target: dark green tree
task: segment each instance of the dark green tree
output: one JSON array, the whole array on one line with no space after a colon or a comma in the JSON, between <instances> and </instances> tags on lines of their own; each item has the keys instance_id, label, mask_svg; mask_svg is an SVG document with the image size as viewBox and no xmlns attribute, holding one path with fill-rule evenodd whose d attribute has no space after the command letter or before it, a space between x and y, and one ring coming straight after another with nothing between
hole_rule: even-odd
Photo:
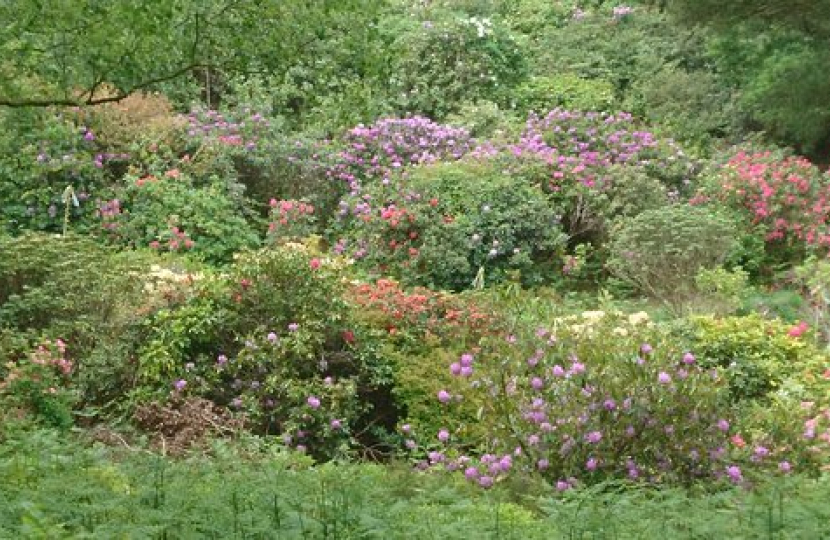
<instances>
[{"instance_id":1,"label":"dark green tree","mask_svg":"<svg viewBox=\"0 0 830 540\"><path fill-rule=\"evenodd\" d=\"M817 157L826 157L830 151L830 66L830 0L653 0L683 24L706 24L716 32L710 44L713 57L723 73L729 73L741 94L741 105L747 114L778 142L793 145L799 150Z\"/></svg>"}]
</instances>

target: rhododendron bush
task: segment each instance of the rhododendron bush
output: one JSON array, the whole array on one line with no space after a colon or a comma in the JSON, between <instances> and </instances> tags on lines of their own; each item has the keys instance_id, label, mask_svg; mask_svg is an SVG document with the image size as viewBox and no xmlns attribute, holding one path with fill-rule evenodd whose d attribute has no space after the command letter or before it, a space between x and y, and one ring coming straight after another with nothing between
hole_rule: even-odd
<instances>
[{"instance_id":1,"label":"rhododendron bush","mask_svg":"<svg viewBox=\"0 0 830 540\"><path fill-rule=\"evenodd\" d=\"M805 158L793 157L781 157L768 152L752 153L740 152L732 158L718 174L712 185L695 199L701 203L712 200L725 202L732 207L741 210L747 217L755 234L762 235L770 250L783 249L794 257L803 257L804 252L811 251L826 254L830 245L830 175L822 172Z\"/></svg>"},{"instance_id":2,"label":"rhododendron bush","mask_svg":"<svg viewBox=\"0 0 830 540\"><path fill-rule=\"evenodd\" d=\"M195 282L195 290L182 304L152 313L152 328L138 352L139 362L136 385L131 391L143 400L196 397L207 399L245 420L246 427L254 432L285 437L285 443L323 459L332 458L372 438L365 432L373 422L383 426L391 412L374 406L387 398L392 375L388 360L380 354L378 340L388 335L387 329L370 323L373 317L358 318L346 296L352 286L343 280L346 261L318 255L311 246L288 242L279 246L240 255L224 274ZM377 309L365 303L361 314Z\"/></svg>"},{"instance_id":3,"label":"rhododendron bush","mask_svg":"<svg viewBox=\"0 0 830 540\"><path fill-rule=\"evenodd\" d=\"M564 229L570 236L570 243L600 243L605 242L611 222L622 216L635 214L644 209L660 206L687 193L698 169L697 164L673 141L661 138L643 128L627 113L610 114L594 112L578 112L556 109L543 116L531 115L518 142L505 145L481 145L477 152L506 163L506 167L544 190L561 215Z\"/></svg>"},{"instance_id":4,"label":"rhododendron bush","mask_svg":"<svg viewBox=\"0 0 830 540\"><path fill-rule=\"evenodd\" d=\"M482 334L496 325L493 315L469 300L447 293L436 292L425 288L405 289L397 282L387 279L379 279L372 283L360 283L351 288L346 295L361 311L365 318L375 324L383 327L393 336L404 334L418 343L422 343L424 338L435 337L451 340L458 339L467 333Z\"/></svg>"},{"instance_id":5,"label":"rhododendron bush","mask_svg":"<svg viewBox=\"0 0 830 540\"><path fill-rule=\"evenodd\" d=\"M489 283L502 280L508 270L520 271L528 283L549 281L557 275L559 256L565 242L556 211L548 202L543 192L531 186L523 185L489 164L465 159L458 163L432 165L411 170L398 186L378 186L364 191L370 200L382 206L378 214L366 208L341 239L338 249L351 249L352 257L370 263L382 272L393 273L416 283L451 289L469 288L480 272Z\"/></svg>"},{"instance_id":6,"label":"rhododendron bush","mask_svg":"<svg viewBox=\"0 0 830 540\"><path fill-rule=\"evenodd\" d=\"M175 167L158 174L130 174L125 177L127 185L118 191L116 199L100 202L99 213L103 235L115 244L137 248L147 247L159 251L185 251L212 262L227 262L237 250L258 245L258 238L251 225L245 220L246 202L217 181L203 186L188 174Z\"/></svg>"},{"instance_id":7,"label":"rhododendron bush","mask_svg":"<svg viewBox=\"0 0 830 540\"><path fill-rule=\"evenodd\" d=\"M418 433L404 425L410 449L424 458L422 466L462 472L468 479L486 487L515 472L537 471L564 490L581 483L616 477L649 482L686 482L706 478L721 478L740 483L750 471L777 471L786 473L813 454L828 452L827 444L808 449L823 418L788 412L797 431L801 420L813 432L784 434L784 421L764 432L739 423L740 412L729 405L726 381L720 370L702 366L694 352L687 350L651 323L645 313L628 315L595 311L554 320L552 325L529 332L519 331L482 342L482 346L462 354L445 369L460 382L439 390L434 397L447 412L439 418L443 425L436 433ZM471 399L480 405L478 421L490 426L482 441L469 438L470 430L453 411Z\"/></svg>"},{"instance_id":8,"label":"rhododendron bush","mask_svg":"<svg viewBox=\"0 0 830 540\"><path fill-rule=\"evenodd\" d=\"M417 282L457 289L467 287L481 270L494 281L502 280L504 270L521 270L524 282L548 282L560 273L565 238L556 231L566 232L571 248L582 242L603 243L612 220L664 204L686 192L697 171L696 165L673 141L661 139L641 129L630 115L574 112L557 109L542 117L532 115L518 142L470 141L466 131L435 124L420 118L380 121L371 127L357 127L346 136L348 148L326 174L348 183L349 191L340 203L338 226L334 228L336 249L385 272L396 272Z\"/></svg>"}]
</instances>

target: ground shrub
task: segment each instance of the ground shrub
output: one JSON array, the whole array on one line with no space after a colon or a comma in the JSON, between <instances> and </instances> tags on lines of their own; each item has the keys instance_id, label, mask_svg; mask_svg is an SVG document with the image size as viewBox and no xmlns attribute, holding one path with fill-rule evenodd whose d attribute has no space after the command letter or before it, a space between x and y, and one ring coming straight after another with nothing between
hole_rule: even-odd
<instances>
[{"instance_id":1,"label":"ground shrub","mask_svg":"<svg viewBox=\"0 0 830 540\"><path fill-rule=\"evenodd\" d=\"M702 366L722 368L734 400L749 400L761 398L780 390L794 391L793 383L802 388L799 398L810 400L816 396L826 368L830 366L830 358L824 354L812 343L808 325L802 323L793 325L777 320L768 320L756 315L742 317L730 317L719 319L711 317L697 317L693 319L692 345Z\"/></svg>"},{"instance_id":2,"label":"ground shrub","mask_svg":"<svg viewBox=\"0 0 830 540\"><path fill-rule=\"evenodd\" d=\"M178 169L170 169L162 174L132 175L125 178L126 187L113 200L101 201L99 211L104 235L114 243L135 248L150 248L158 251L187 252L200 259L216 263L229 262L235 252L259 245L260 237L254 225L245 218L250 215L244 200L227 191L225 185L216 183L205 186L194 186L189 177Z\"/></svg>"},{"instance_id":3,"label":"ground shrub","mask_svg":"<svg viewBox=\"0 0 830 540\"><path fill-rule=\"evenodd\" d=\"M558 108L575 111L610 111L614 104L614 90L612 85L606 81L595 79L584 79L575 74L563 73L554 76L542 77L533 77L523 83L516 89L514 106L517 111L522 114L533 112L541 113Z\"/></svg>"}]
</instances>

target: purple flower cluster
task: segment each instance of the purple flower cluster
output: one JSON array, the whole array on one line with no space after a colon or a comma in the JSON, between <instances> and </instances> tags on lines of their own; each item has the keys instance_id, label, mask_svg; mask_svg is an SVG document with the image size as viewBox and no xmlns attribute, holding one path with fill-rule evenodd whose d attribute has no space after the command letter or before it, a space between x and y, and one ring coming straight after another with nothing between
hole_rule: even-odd
<instances>
[{"instance_id":1,"label":"purple flower cluster","mask_svg":"<svg viewBox=\"0 0 830 540\"><path fill-rule=\"evenodd\" d=\"M85 126L81 127L74 131L82 143L73 145L73 150L60 156L53 156L46 147L46 142L40 144L42 148L35 159L38 164L51 167L70 167L77 168L91 163L95 168L100 169L108 162L130 160L130 154L109 152L91 154L96 148L94 132Z\"/></svg>"},{"instance_id":2,"label":"purple flower cluster","mask_svg":"<svg viewBox=\"0 0 830 540\"><path fill-rule=\"evenodd\" d=\"M342 150L326 172L329 177L347 183L354 202L346 200L341 203L341 216L351 212L356 215L367 213L369 200L361 197L363 182L376 181L386 184L391 184L396 173L408 166L460 159L473 149L473 142L466 130L436 123L426 118L417 116L403 119L392 118L382 119L369 126L359 125L348 132L344 139L346 148Z\"/></svg>"},{"instance_id":3,"label":"purple flower cluster","mask_svg":"<svg viewBox=\"0 0 830 540\"><path fill-rule=\"evenodd\" d=\"M102 227L106 230L112 231L118 228L119 224L119 220L122 214L122 209L120 200L116 198L109 201L101 201L98 205L98 214L102 221Z\"/></svg>"},{"instance_id":4,"label":"purple flower cluster","mask_svg":"<svg viewBox=\"0 0 830 540\"><path fill-rule=\"evenodd\" d=\"M512 426L483 444L492 452L479 456L464 453L450 460L454 452L433 452L424 465L462 471L466 478L486 488L512 470L536 471L550 477L559 490L569 489L589 475L653 482L722 477L740 484L744 477L743 465L768 469L776 464L771 458L778 454L768 445L758 443L744 452L741 465L726 460L737 458L745 444L739 435L730 433L730 422L723 417L721 394L722 380L712 378L710 371L698 366L693 353L669 351L647 343L628 342L630 360L596 357L581 361L572 351L576 342L570 337L556 339L547 331L538 331L489 352L504 360L488 364L486 351L477 353L473 374L474 355L466 354L450 365L450 372L467 388L436 393L441 405L451 407L471 394L471 399L483 403L484 422ZM443 428L437 436L440 444L459 450L472 447L460 436L450 437L451 428ZM777 470L787 473L791 467L788 461L778 461ZM470 369L463 377L462 368ZM646 356L648 361L636 362Z\"/></svg>"},{"instance_id":5,"label":"purple flower cluster","mask_svg":"<svg viewBox=\"0 0 830 540\"><path fill-rule=\"evenodd\" d=\"M605 189L609 187L612 179L608 173L610 167L618 165L640 167L665 177L671 176L675 183L686 183L694 169L693 165L674 141L658 139L653 133L639 129L632 115L623 112L614 114L595 112L583 112L555 109L542 117L532 114L518 143L501 148L491 143L479 146L473 154L482 157L492 157L506 152L516 158L533 160L544 163L550 170L548 189L555 192L575 183L592 189Z\"/></svg>"},{"instance_id":6,"label":"purple flower cluster","mask_svg":"<svg viewBox=\"0 0 830 540\"><path fill-rule=\"evenodd\" d=\"M205 110L199 109L192 111L185 117L187 124L187 133L189 137L200 140L214 142L227 146L243 148L247 150L252 150L256 149L264 131L270 126L270 121L261 114L247 108L240 111L245 118L237 119L214 110Z\"/></svg>"},{"instance_id":7,"label":"purple flower cluster","mask_svg":"<svg viewBox=\"0 0 830 540\"><path fill-rule=\"evenodd\" d=\"M613 8L612 15L615 20L619 20L629 16L635 12L633 7L622 5L624 6L618 6Z\"/></svg>"}]
</instances>

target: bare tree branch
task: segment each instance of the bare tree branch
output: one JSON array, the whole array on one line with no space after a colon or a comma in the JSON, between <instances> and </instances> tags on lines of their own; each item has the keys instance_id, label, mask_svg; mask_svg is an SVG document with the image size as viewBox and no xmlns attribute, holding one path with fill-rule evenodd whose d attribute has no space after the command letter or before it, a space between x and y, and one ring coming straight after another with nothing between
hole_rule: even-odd
<instances>
[{"instance_id":1,"label":"bare tree branch","mask_svg":"<svg viewBox=\"0 0 830 540\"><path fill-rule=\"evenodd\" d=\"M193 63L167 74L145 80L138 84L113 96L94 98L94 91L101 83L94 83L93 87L82 92L80 99L54 98L14 99L0 97L0 106L12 108L32 107L73 106L90 106L121 101L130 95L138 91L143 90L155 84L175 79L195 69L212 67L204 63ZM82 97L86 95L86 100Z\"/></svg>"}]
</instances>

